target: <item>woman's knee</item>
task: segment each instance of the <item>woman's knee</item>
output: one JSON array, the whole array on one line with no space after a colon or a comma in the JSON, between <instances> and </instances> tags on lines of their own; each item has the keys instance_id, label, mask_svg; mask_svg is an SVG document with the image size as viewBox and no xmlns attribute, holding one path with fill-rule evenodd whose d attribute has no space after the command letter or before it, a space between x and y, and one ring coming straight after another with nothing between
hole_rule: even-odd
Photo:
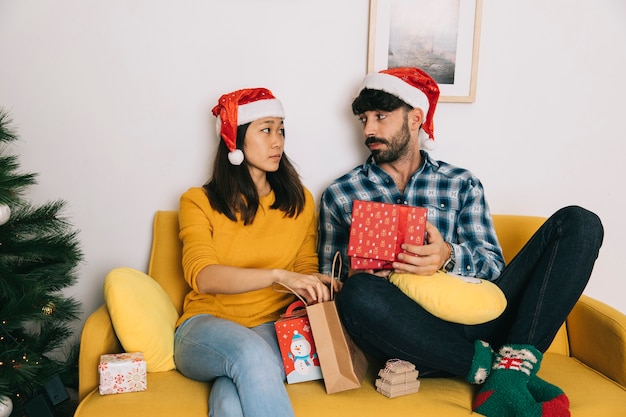
<instances>
[{"instance_id":1,"label":"woman's knee","mask_svg":"<svg viewBox=\"0 0 626 417\"><path fill-rule=\"evenodd\" d=\"M236 344L232 346L228 355L228 374L236 381L249 381L253 383L270 379L280 381L284 381L284 371L282 363L280 359L271 347L259 336L255 334L247 340Z\"/></svg>"},{"instance_id":2,"label":"woman's knee","mask_svg":"<svg viewBox=\"0 0 626 417\"><path fill-rule=\"evenodd\" d=\"M174 355L177 367L183 374L194 379L209 380L219 376L226 376L233 377L250 369L258 368L260 363L270 372L274 371L272 365L277 363L273 349L269 346L261 336L247 328L226 320L209 317L198 317L189 322L185 322L177 331L175 337ZM280 368L275 371L280 375Z\"/></svg>"}]
</instances>

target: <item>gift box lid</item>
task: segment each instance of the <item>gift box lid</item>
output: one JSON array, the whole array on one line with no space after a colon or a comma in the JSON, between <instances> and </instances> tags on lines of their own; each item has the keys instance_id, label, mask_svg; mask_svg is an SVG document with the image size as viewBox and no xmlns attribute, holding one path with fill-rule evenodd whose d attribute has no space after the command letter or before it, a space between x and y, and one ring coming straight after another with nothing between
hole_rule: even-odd
<instances>
[{"instance_id":1,"label":"gift box lid","mask_svg":"<svg viewBox=\"0 0 626 417\"><path fill-rule=\"evenodd\" d=\"M100 363L105 363L112 364L119 363L136 362L140 362L144 361L143 352L130 352L128 353L104 354L100 356Z\"/></svg>"}]
</instances>

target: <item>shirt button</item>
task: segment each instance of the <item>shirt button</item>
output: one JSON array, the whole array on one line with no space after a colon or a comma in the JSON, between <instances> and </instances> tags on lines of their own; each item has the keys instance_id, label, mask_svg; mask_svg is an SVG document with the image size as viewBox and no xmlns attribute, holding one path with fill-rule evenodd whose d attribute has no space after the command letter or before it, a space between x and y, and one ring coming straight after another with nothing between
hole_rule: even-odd
<instances>
[{"instance_id":1,"label":"shirt button","mask_svg":"<svg viewBox=\"0 0 626 417\"><path fill-rule=\"evenodd\" d=\"M445 208L445 204L442 203L440 206L441 208Z\"/></svg>"}]
</instances>

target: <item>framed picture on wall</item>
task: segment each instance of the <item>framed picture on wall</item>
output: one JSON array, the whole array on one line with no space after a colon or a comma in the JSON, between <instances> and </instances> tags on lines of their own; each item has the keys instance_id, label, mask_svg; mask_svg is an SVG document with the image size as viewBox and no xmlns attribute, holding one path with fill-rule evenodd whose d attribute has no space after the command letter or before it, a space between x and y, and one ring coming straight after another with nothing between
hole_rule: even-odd
<instances>
[{"instance_id":1,"label":"framed picture on wall","mask_svg":"<svg viewBox=\"0 0 626 417\"><path fill-rule=\"evenodd\" d=\"M482 0L370 0L370 15L367 72L399 67L410 66L422 68L438 82L441 92L440 102L474 102L475 100Z\"/></svg>"}]
</instances>

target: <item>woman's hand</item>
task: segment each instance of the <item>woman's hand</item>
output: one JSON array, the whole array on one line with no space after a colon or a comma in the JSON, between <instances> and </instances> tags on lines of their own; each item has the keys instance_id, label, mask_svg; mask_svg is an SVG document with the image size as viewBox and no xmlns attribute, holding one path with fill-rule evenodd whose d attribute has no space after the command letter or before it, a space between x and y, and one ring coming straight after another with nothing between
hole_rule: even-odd
<instances>
[{"instance_id":1,"label":"woman's hand","mask_svg":"<svg viewBox=\"0 0 626 417\"><path fill-rule=\"evenodd\" d=\"M322 279L323 275L319 274L302 274L279 269L276 282L284 285L303 298L309 304L330 300L330 292L329 288Z\"/></svg>"},{"instance_id":2,"label":"woman's hand","mask_svg":"<svg viewBox=\"0 0 626 417\"><path fill-rule=\"evenodd\" d=\"M330 287L332 284L332 289L334 293L337 293L342 287L343 283L338 279L334 279L328 275L324 275L320 273L315 274L321 282Z\"/></svg>"}]
</instances>

